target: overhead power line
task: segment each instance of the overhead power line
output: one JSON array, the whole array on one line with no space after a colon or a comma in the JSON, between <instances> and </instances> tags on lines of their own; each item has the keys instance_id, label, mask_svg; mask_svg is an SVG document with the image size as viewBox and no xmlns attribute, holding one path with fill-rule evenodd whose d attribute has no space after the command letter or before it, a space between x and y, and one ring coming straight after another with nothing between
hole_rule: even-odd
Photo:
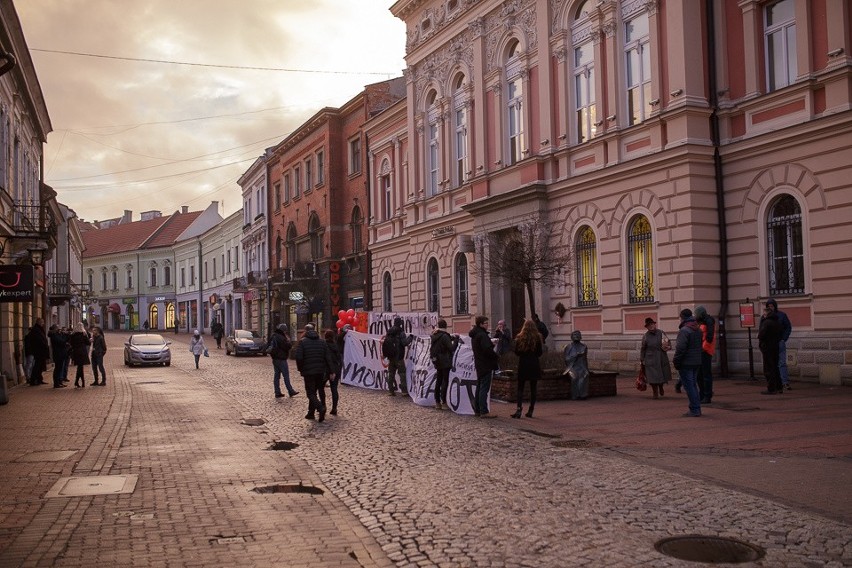
<instances>
[{"instance_id":1,"label":"overhead power line","mask_svg":"<svg viewBox=\"0 0 852 568\"><path fill-rule=\"evenodd\" d=\"M230 69L264 71L286 72L295 73L353 75L370 75L385 76L392 77L398 73L394 73L369 71L349 71L283 68L229 65L186 62L145 58L136 58L68 51L31 48L30 51L38 52L116 60L141 62L188 66Z\"/></svg>"}]
</instances>

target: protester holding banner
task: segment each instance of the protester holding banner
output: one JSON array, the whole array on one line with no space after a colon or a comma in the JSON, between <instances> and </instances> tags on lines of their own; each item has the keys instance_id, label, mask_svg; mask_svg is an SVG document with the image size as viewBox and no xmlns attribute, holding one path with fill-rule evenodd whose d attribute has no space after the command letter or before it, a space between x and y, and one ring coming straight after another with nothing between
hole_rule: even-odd
<instances>
[{"instance_id":1,"label":"protester holding banner","mask_svg":"<svg viewBox=\"0 0 852 568\"><path fill-rule=\"evenodd\" d=\"M494 414L489 414L489 398L493 371L498 370L498 356L494 348L488 332L488 318L484 316L476 316L475 325L468 334L471 339L471 347L472 347L477 378L476 385L477 389L474 408L474 414L482 418L494 418Z\"/></svg>"},{"instance_id":2,"label":"protester holding banner","mask_svg":"<svg viewBox=\"0 0 852 568\"><path fill-rule=\"evenodd\" d=\"M322 388L324 399L324 384L326 377L334 378L337 369L326 341L322 340L317 333L313 324L306 324L304 336L297 346L295 352L295 357L297 368L304 378L305 389L309 400L308 412L304 418L313 420L317 411L319 415L319 422L325 421L326 407L317 394Z\"/></svg>"},{"instance_id":3,"label":"protester holding banner","mask_svg":"<svg viewBox=\"0 0 852 568\"><path fill-rule=\"evenodd\" d=\"M453 363L453 355L459 343L458 335L451 336L446 330L448 324L444 319L440 319L437 324L437 329L431 334L430 359L436 370L435 386L434 391L436 409L440 410L447 406L447 391L450 373Z\"/></svg>"},{"instance_id":4,"label":"protester holding banner","mask_svg":"<svg viewBox=\"0 0 852 568\"><path fill-rule=\"evenodd\" d=\"M511 417L517 419L521 418L524 389L524 384L528 379L530 386L530 405L526 416L532 419L537 396L537 381L542 375L540 360L543 350L543 339L537 328L536 322L530 319L525 321L520 332L516 338L514 352L519 358L517 373L518 378L517 395L517 410Z\"/></svg>"},{"instance_id":5,"label":"protester holding banner","mask_svg":"<svg viewBox=\"0 0 852 568\"><path fill-rule=\"evenodd\" d=\"M404 329L404 320L400 317L395 317L393 326L386 334L382 343L382 355L388 359L388 388L390 396L395 396L398 387L403 395L408 395L405 358L406 347L410 344L411 338L406 335ZM397 373L399 376L399 385L397 385L396 378Z\"/></svg>"}]
</instances>

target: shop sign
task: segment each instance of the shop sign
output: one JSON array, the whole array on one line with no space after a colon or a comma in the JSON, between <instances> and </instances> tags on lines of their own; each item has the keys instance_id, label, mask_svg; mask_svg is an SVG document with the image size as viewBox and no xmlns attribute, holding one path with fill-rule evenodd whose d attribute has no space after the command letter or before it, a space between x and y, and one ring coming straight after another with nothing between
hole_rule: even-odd
<instances>
[{"instance_id":1,"label":"shop sign","mask_svg":"<svg viewBox=\"0 0 852 568\"><path fill-rule=\"evenodd\" d=\"M34 271L32 265L0 265L0 303L19 302L32 302L34 298Z\"/></svg>"},{"instance_id":2,"label":"shop sign","mask_svg":"<svg viewBox=\"0 0 852 568\"><path fill-rule=\"evenodd\" d=\"M155 303L156 302L165 301L167 297L163 296L158 296L154 298Z\"/></svg>"}]
</instances>

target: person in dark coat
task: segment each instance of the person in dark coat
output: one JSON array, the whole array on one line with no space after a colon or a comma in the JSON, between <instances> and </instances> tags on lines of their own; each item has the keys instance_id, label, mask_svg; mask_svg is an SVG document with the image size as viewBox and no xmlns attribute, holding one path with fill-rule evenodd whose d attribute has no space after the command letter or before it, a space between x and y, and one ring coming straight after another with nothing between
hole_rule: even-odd
<instances>
[{"instance_id":1,"label":"person in dark coat","mask_svg":"<svg viewBox=\"0 0 852 568\"><path fill-rule=\"evenodd\" d=\"M545 323L540 320L538 314L534 313L532 315L532 319L535 323L536 327L539 332L541 336L543 341L546 342L547 338L549 335L549 331Z\"/></svg>"},{"instance_id":2,"label":"person in dark coat","mask_svg":"<svg viewBox=\"0 0 852 568\"><path fill-rule=\"evenodd\" d=\"M61 331L58 326L54 324L50 328L48 334L50 345L52 359L54 363L53 378L53 384L54 388L64 388L62 372L69 348L68 343L68 336Z\"/></svg>"},{"instance_id":3,"label":"person in dark coat","mask_svg":"<svg viewBox=\"0 0 852 568\"><path fill-rule=\"evenodd\" d=\"M783 337L784 329L775 310L768 303L764 308L764 312L760 322L758 334L759 347L763 358L763 369L767 384L767 389L760 394L766 395L783 394L783 386L779 368L780 343Z\"/></svg>"},{"instance_id":4,"label":"person in dark coat","mask_svg":"<svg viewBox=\"0 0 852 568\"><path fill-rule=\"evenodd\" d=\"M780 379L785 390L790 390L789 375L787 366L786 343L789 339L792 332L792 327L791 322L786 313L778 309L777 300L770 298L765 302L765 306L770 307L777 317L782 330L779 345L779 350L778 359Z\"/></svg>"},{"instance_id":5,"label":"person in dark coat","mask_svg":"<svg viewBox=\"0 0 852 568\"><path fill-rule=\"evenodd\" d=\"M697 385L698 370L701 366L702 348L702 333L690 309L683 309L680 313L681 322L678 333L673 361L674 367L679 371L680 379L689 401L689 411L683 415L689 417L701 417L700 397Z\"/></svg>"},{"instance_id":6,"label":"person in dark coat","mask_svg":"<svg viewBox=\"0 0 852 568\"><path fill-rule=\"evenodd\" d=\"M524 388L524 384L528 379L530 386L530 405L526 414L527 418L532 418L537 396L537 381L542 375L540 360L543 350L543 340L534 321L530 319L525 321L520 332L515 339L514 353L519 357L517 373L518 380L517 393L517 410L511 417L517 419L521 418Z\"/></svg>"},{"instance_id":7,"label":"person in dark coat","mask_svg":"<svg viewBox=\"0 0 852 568\"><path fill-rule=\"evenodd\" d=\"M221 349L221 342L224 335L224 325L217 320L214 320L211 326L211 334L214 338L216 342L217 349Z\"/></svg>"},{"instance_id":8,"label":"person in dark coat","mask_svg":"<svg viewBox=\"0 0 852 568\"><path fill-rule=\"evenodd\" d=\"M72 360L77 367L75 379L75 388L85 388L84 368L90 364L88 349L91 343L91 340L82 322L75 325L75 330L71 335L68 341L72 351Z\"/></svg>"},{"instance_id":9,"label":"person in dark coat","mask_svg":"<svg viewBox=\"0 0 852 568\"><path fill-rule=\"evenodd\" d=\"M494 414L489 414L489 398L493 372L498 369L498 357L488 333L488 318L484 316L476 316L475 324L468 334L471 339L471 344L477 377L477 388L474 403L474 412L476 416L483 418L493 418Z\"/></svg>"},{"instance_id":10,"label":"person in dark coat","mask_svg":"<svg viewBox=\"0 0 852 568\"><path fill-rule=\"evenodd\" d=\"M333 358L326 341L320 338L313 324L306 324L303 337L296 347L295 356L297 367L304 379L305 388L309 401L309 408L305 418L313 421L315 412L319 411L319 422L324 422L326 411L326 405L319 399L318 392L324 383L326 377L334 375L336 371Z\"/></svg>"},{"instance_id":11,"label":"person in dark coat","mask_svg":"<svg viewBox=\"0 0 852 568\"><path fill-rule=\"evenodd\" d=\"M331 329L327 329L324 334L324 338L327 343L332 356L333 364L332 371L328 376L328 380L330 388L332 401L331 415L336 415L339 398L339 394L338 389L340 377L340 370L342 366L342 355L337 343L337 333ZM325 381L323 381L323 387L319 394L324 395L324 385ZM321 402L325 404L324 396L320 396Z\"/></svg>"},{"instance_id":12,"label":"person in dark coat","mask_svg":"<svg viewBox=\"0 0 852 568\"><path fill-rule=\"evenodd\" d=\"M106 386L106 373L103 362L107 349L105 338L103 334L103 330L97 326L92 326L92 340L91 359L94 381L91 386ZM100 383L98 374L100 371Z\"/></svg>"},{"instance_id":13,"label":"person in dark coat","mask_svg":"<svg viewBox=\"0 0 852 568\"><path fill-rule=\"evenodd\" d=\"M493 334L493 338L498 340L495 347L498 356L501 356L512 351L512 338L511 331L505 326L505 320L499 320Z\"/></svg>"},{"instance_id":14,"label":"person in dark coat","mask_svg":"<svg viewBox=\"0 0 852 568\"><path fill-rule=\"evenodd\" d=\"M645 320L646 332L643 337L640 350L640 360L644 368L647 383L652 387L654 400L664 396L664 385L671 380L671 367L667 353L663 348L663 339L665 334L657 328L657 322L648 316Z\"/></svg>"},{"instance_id":15,"label":"person in dark coat","mask_svg":"<svg viewBox=\"0 0 852 568\"><path fill-rule=\"evenodd\" d=\"M283 375L286 391L291 398L299 393L293 388L290 380L288 359L292 344L287 334L288 328L287 324L282 323L277 325L276 330L272 333L267 345L266 352L270 354L272 360L274 372L273 383L275 397L280 398L284 396L280 384L281 379Z\"/></svg>"},{"instance_id":16,"label":"person in dark coat","mask_svg":"<svg viewBox=\"0 0 852 568\"><path fill-rule=\"evenodd\" d=\"M387 377L389 394L394 397L398 386L403 396L408 394L407 387L405 357L406 349L411 342L411 337L406 335L404 329L404 320L400 317L395 317L393 325L382 340L382 356L388 359L388 373ZM396 377L397 373L399 377L399 383L397 386Z\"/></svg>"},{"instance_id":17,"label":"person in dark coat","mask_svg":"<svg viewBox=\"0 0 852 568\"><path fill-rule=\"evenodd\" d=\"M24 341L26 355L33 357L33 363L28 380L29 386L35 386L41 384L47 384L42 375L46 367L46 363L50 356L50 346L46 332L44 319L38 318L26 335Z\"/></svg>"},{"instance_id":18,"label":"person in dark coat","mask_svg":"<svg viewBox=\"0 0 852 568\"><path fill-rule=\"evenodd\" d=\"M436 409L441 410L447 406L447 392L450 372L453 365L453 356L459 344L459 335L450 335L447 331L447 321L441 318L437 323L437 327L431 335L430 352L430 359L436 370L435 387L434 393Z\"/></svg>"}]
</instances>

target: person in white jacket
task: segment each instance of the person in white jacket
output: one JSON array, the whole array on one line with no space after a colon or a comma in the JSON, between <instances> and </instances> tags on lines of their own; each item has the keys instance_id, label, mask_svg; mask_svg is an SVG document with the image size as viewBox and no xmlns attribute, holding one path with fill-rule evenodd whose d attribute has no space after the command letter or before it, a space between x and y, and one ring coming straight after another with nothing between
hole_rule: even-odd
<instances>
[{"instance_id":1,"label":"person in white jacket","mask_svg":"<svg viewBox=\"0 0 852 568\"><path fill-rule=\"evenodd\" d=\"M190 351L193 353L195 361L195 368L199 370L199 362L201 355L205 353L207 349L201 336L198 329L193 331L193 336L190 342Z\"/></svg>"}]
</instances>

